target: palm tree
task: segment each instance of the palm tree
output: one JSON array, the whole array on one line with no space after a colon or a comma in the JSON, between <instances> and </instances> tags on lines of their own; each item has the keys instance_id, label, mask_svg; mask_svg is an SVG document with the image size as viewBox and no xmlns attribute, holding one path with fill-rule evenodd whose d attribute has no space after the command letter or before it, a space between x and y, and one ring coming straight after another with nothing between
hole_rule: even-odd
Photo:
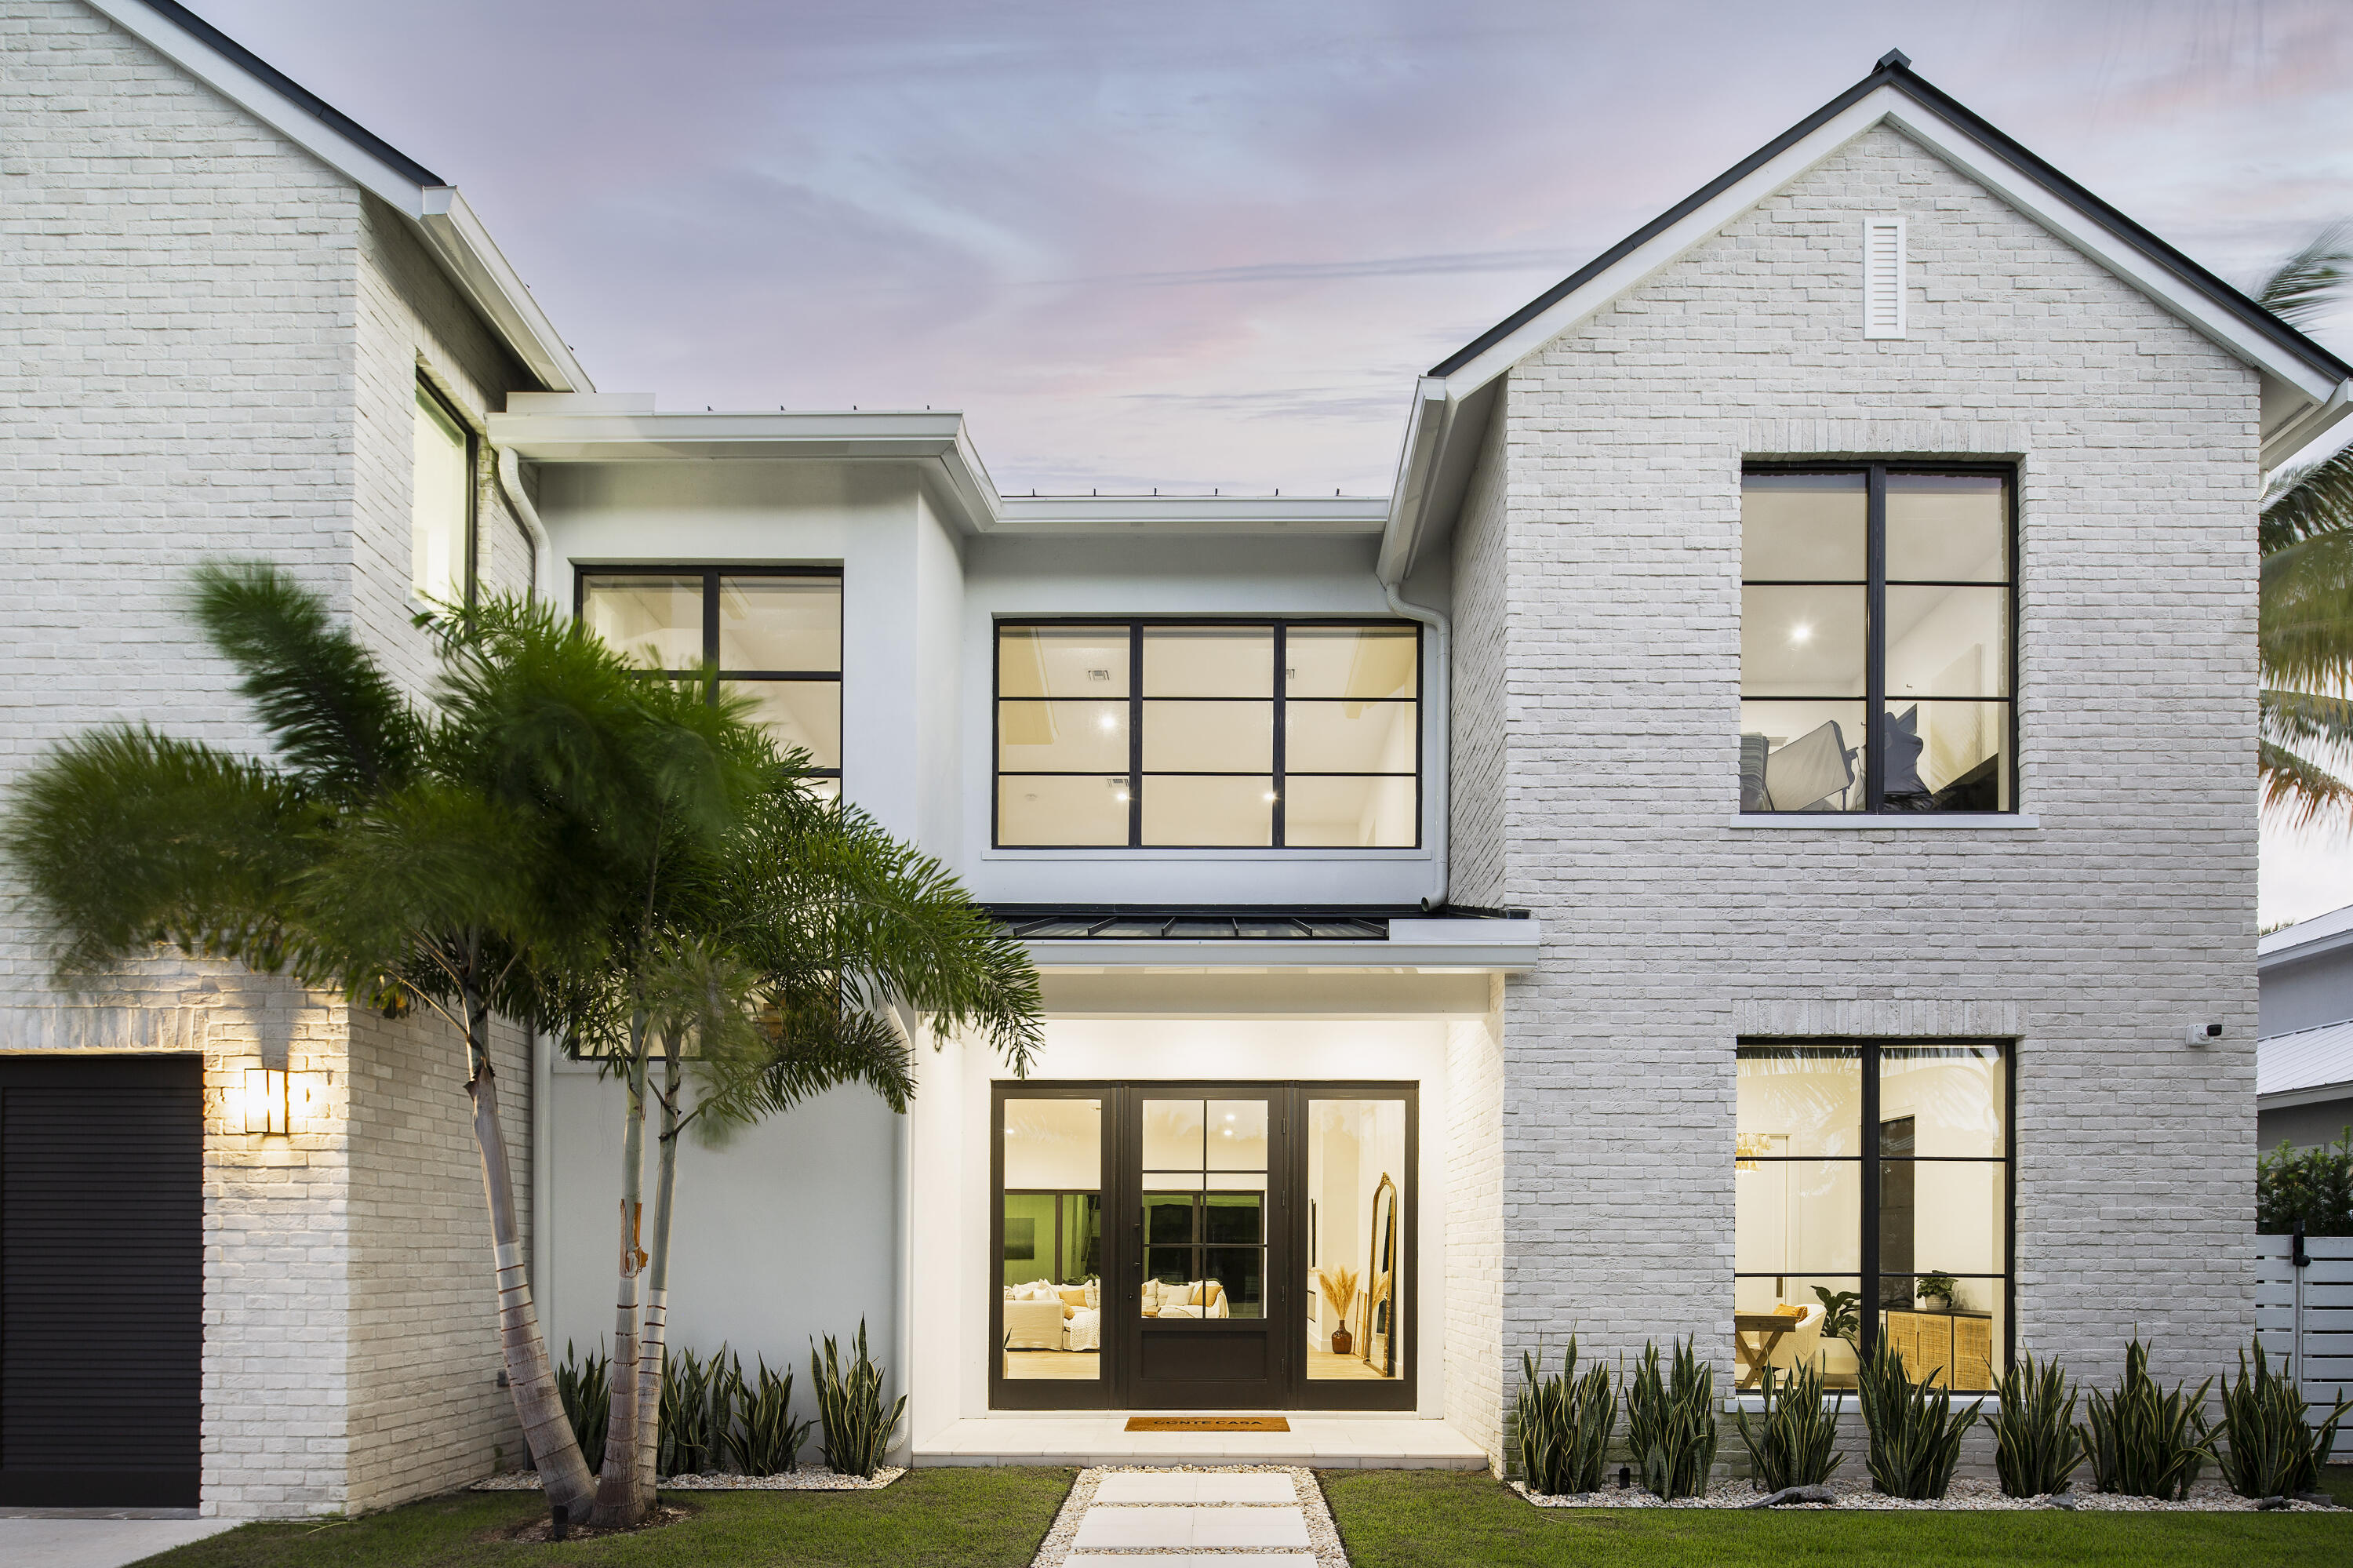
<instances>
[{"instance_id":1,"label":"palm tree","mask_svg":"<svg viewBox=\"0 0 2353 1568\"><path fill-rule=\"evenodd\" d=\"M193 600L197 620L233 665L277 756L267 763L130 726L98 730L61 747L24 778L0 838L55 946L59 981L84 987L162 947L241 962L397 1015L422 1007L443 1017L460 1039L497 1262L502 1351L517 1408L552 1506L633 1519L649 1500L675 1137L690 1125L722 1130L839 1083L869 1082L903 1108L913 1066L889 1010L895 1001L982 1035L1023 1067L1039 1036L1038 985L1021 949L968 903L952 879L856 813L827 810L807 796L798 767L702 687L638 672L567 618L510 600L430 618L445 666L434 711L412 708L318 598L267 565L202 569ZM637 1359L625 1424L619 1359L602 1499L563 1411L524 1273L489 1037L492 1013L528 1018L584 1044L611 1039L617 1004L637 1126L644 1120L649 1041L662 1044L662 1154L652 1257L654 1287L649 1321L655 1352ZM642 1191L641 1139L631 1140L631 1192ZM689 1051L703 1093L683 1103Z\"/></svg>"},{"instance_id":2,"label":"palm tree","mask_svg":"<svg viewBox=\"0 0 2353 1568\"><path fill-rule=\"evenodd\" d=\"M2353 805L2353 787L2338 776L2333 754L2353 740L2353 447L2313 464L2275 475L2267 488L2260 514L2260 762L2265 810L2297 826L2326 815L2341 818ZM2274 270L2254 291L2260 302L2290 325L2306 326L2336 305L2353 270L2347 227L2327 229Z\"/></svg>"}]
</instances>

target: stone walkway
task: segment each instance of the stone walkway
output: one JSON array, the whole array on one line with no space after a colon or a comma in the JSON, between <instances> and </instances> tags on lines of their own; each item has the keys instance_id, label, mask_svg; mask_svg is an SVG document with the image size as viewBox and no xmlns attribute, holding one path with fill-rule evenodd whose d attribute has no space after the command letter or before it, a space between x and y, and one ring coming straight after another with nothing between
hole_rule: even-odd
<instances>
[{"instance_id":1,"label":"stone walkway","mask_svg":"<svg viewBox=\"0 0 2353 1568\"><path fill-rule=\"evenodd\" d=\"M1160 1469L1090 1468L1082 1472L1036 1563L1038 1568L1138 1568L1165 1563L1214 1564L1218 1568L1346 1568L1320 1489L1309 1470L1294 1467Z\"/></svg>"}]
</instances>

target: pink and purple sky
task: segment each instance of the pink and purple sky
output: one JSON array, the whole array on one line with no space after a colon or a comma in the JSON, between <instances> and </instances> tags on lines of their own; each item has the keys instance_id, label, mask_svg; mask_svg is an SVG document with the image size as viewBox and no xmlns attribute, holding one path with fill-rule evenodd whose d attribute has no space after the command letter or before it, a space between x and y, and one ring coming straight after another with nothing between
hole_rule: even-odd
<instances>
[{"instance_id":1,"label":"pink and purple sky","mask_svg":"<svg viewBox=\"0 0 2353 1568\"><path fill-rule=\"evenodd\" d=\"M2243 281L2353 210L2353 4L2346 0L1729 0L1681 4L1216 1L1143 6L1089 0L192 0L204 16L463 190L605 391L655 391L664 408L960 407L1000 488L1385 493L1413 376L1903 48L1920 73L2220 273ZM2263 919L2298 918L2353 900L2353 853L2333 832L2265 838ZM2353 309L2319 334L2353 357Z\"/></svg>"}]
</instances>

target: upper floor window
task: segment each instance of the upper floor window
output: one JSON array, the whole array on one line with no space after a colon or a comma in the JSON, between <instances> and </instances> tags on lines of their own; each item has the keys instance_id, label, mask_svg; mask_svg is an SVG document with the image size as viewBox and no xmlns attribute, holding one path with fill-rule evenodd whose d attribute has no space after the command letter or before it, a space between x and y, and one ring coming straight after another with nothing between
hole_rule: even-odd
<instances>
[{"instance_id":1,"label":"upper floor window","mask_svg":"<svg viewBox=\"0 0 2353 1568\"><path fill-rule=\"evenodd\" d=\"M470 599L472 536L472 437L470 429L430 387L420 380L415 388L412 503L412 590L417 597L446 602L463 602Z\"/></svg>"},{"instance_id":2,"label":"upper floor window","mask_svg":"<svg viewBox=\"0 0 2353 1568\"><path fill-rule=\"evenodd\" d=\"M1743 812L2009 811L2014 808L2014 481L2007 470L1869 464L1751 469L1744 474L1739 781Z\"/></svg>"},{"instance_id":3,"label":"upper floor window","mask_svg":"<svg viewBox=\"0 0 2353 1568\"><path fill-rule=\"evenodd\" d=\"M579 574L578 612L588 626L615 649L675 673L691 674L705 664L716 666L718 688L752 698L756 715L781 746L807 751L816 775L839 780L841 758L841 588L839 571L822 568L591 568Z\"/></svg>"},{"instance_id":4,"label":"upper floor window","mask_svg":"<svg viewBox=\"0 0 2353 1568\"><path fill-rule=\"evenodd\" d=\"M997 630L997 844L1034 847L1414 847L1419 840L1419 628L1411 622L1223 621L1208 622L1002 622Z\"/></svg>"}]
</instances>

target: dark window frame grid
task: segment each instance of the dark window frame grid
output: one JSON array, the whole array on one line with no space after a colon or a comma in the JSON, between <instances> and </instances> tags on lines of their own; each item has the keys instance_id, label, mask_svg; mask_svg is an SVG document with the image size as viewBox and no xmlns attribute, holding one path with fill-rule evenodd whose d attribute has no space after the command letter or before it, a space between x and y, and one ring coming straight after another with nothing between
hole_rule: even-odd
<instances>
[{"instance_id":1,"label":"dark window frame grid","mask_svg":"<svg viewBox=\"0 0 2353 1568\"><path fill-rule=\"evenodd\" d=\"M1922 698L1923 702L1968 701L1998 705L2003 713L2005 786L2010 804L1985 814L2014 815L2019 813L2019 479L2015 463L1873 459L1866 461L1744 461L1741 471L1744 482L1750 475L1863 474L1866 478L1866 577L1860 583L1848 579L1739 578L1739 587L1862 587L1865 590L1865 673L1862 782L1865 800L1860 810L1745 811L1741 814L1761 818L1877 815L1899 817L1940 814L1907 809L1890 810L1885 803L1883 729L1887 707L1885 656L1886 541L1886 481L1889 476L1997 477L2003 481L2005 577L1999 581L1894 578L1895 587L2001 588L2004 594L2006 641L2006 696L1968 699ZM1852 695L1747 694L1744 672L1739 701L1852 703Z\"/></svg>"},{"instance_id":2,"label":"dark window frame grid","mask_svg":"<svg viewBox=\"0 0 2353 1568\"><path fill-rule=\"evenodd\" d=\"M1284 842L1289 779L1389 779L1409 777L1401 773L1316 770L1294 775L1287 769L1287 705L1388 702L1409 703L1414 743L1411 843L1374 847L1395 852L1422 849L1426 768L1424 628L1413 620L1381 617L1151 616L1000 617L991 626L991 848L1050 853L1113 849L1306 850L1346 854L1352 846L1290 845ZM1127 836L1124 844L1058 844L1007 843L1002 838L1003 782L1009 778L1113 778L1100 769L1005 769L1003 765L1002 705L1007 701L1051 701L1056 699L1006 698L1002 692L1003 631L1022 627L1124 627L1129 643ZM1146 698L1143 692L1145 631L1205 627L1265 629L1272 632L1271 696ZM1292 698L1286 691L1287 637L1293 628L1411 630L1415 694L1407 699ZM1143 768L1144 710L1146 701L1268 705L1272 712L1271 771ZM1143 836L1143 781L1147 778L1269 778L1274 794L1269 844L1261 846L1145 842Z\"/></svg>"},{"instance_id":3,"label":"dark window frame grid","mask_svg":"<svg viewBox=\"0 0 2353 1568\"><path fill-rule=\"evenodd\" d=\"M1736 1043L1736 1064L1739 1050L1859 1052L1862 1060L1858 1152L1852 1156L1796 1155L1733 1155L1757 1163L1858 1164L1861 1168L1858 1327L1857 1358L1867 1361L1879 1340L1879 1316L1887 1309L1881 1300L1879 1213L1881 1167L1884 1164L2000 1164L2004 1167L2002 1270L2000 1274L1949 1273L1955 1280L1994 1280L2000 1283L2002 1320L2000 1368L2013 1366L2016 1349L2017 1134L2015 1110L2019 1044L2014 1038L1949 1035L1931 1037L1739 1037ZM1998 1156L1887 1156L1880 1151L1880 1064L1882 1052L1946 1047L1981 1047L1998 1050L2002 1065L2003 1154ZM1848 1277L1831 1270L1816 1272L1736 1270L1733 1278L1841 1279ZM1919 1278L1923 1270L1886 1277ZM1950 1388L1957 1394L1997 1392Z\"/></svg>"},{"instance_id":4,"label":"dark window frame grid","mask_svg":"<svg viewBox=\"0 0 2353 1568\"><path fill-rule=\"evenodd\" d=\"M480 507L480 440L471 422L461 414L454 401L420 370L415 378L417 388L432 400L461 434L464 442L466 480L462 577L463 604L470 612L478 605ZM412 531L414 527L415 499L412 495Z\"/></svg>"},{"instance_id":5,"label":"dark window frame grid","mask_svg":"<svg viewBox=\"0 0 2353 1568\"><path fill-rule=\"evenodd\" d=\"M1272 1245L1271 1207L1274 1194L1275 1169L1270 1162L1254 1167L1213 1168L1209 1163L1209 1105L1219 1102L1215 1095L1205 1092L1200 1097L1202 1115L1198 1171L1163 1165L1141 1167L1138 1171L1139 1221L1142 1229L1143 1280L1160 1279L1153 1266L1155 1255L1183 1251L1189 1255L1185 1283L1211 1278L1207 1255L1213 1251L1254 1251L1258 1257L1256 1319L1267 1317L1270 1251ZM1258 1234L1254 1243L1220 1242L1210 1240L1208 1213L1213 1196L1229 1192L1257 1197ZM1189 1199L1190 1240L1178 1243L1154 1240L1149 1217L1155 1199ZM1259 1176L1259 1189L1210 1187L1212 1176ZM1153 1177L1190 1177L1194 1185L1183 1189L1153 1183ZM1283 1113L1271 1099L1268 1103L1270 1129ZM1190 1095L1155 1096L1146 1084L1145 1098L1192 1099ZM1274 1139L1268 1138L1270 1160Z\"/></svg>"},{"instance_id":6,"label":"dark window frame grid","mask_svg":"<svg viewBox=\"0 0 2353 1568\"><path fill-rule=\"evenodd\" d=\"M573 608L575 620L585 619L586 580L591 577L635 577L659 578L702 577L702 635L704 661L712 667L708 698L715 704L721 683L733 682L761 682L834 684L838 713L841 704L841 639L847 634L838 620L834 671L736 670L717 666L720 644L719 579L754 577L843 579L841 567L816 566L711 566L700 564L658 565L625 563L575 565ZM840 767L811 767L805 771L811 777L840 779ZM690 670L664 672L678 678L695 678L702 673Z\"/></svg>"}]
</instances>

